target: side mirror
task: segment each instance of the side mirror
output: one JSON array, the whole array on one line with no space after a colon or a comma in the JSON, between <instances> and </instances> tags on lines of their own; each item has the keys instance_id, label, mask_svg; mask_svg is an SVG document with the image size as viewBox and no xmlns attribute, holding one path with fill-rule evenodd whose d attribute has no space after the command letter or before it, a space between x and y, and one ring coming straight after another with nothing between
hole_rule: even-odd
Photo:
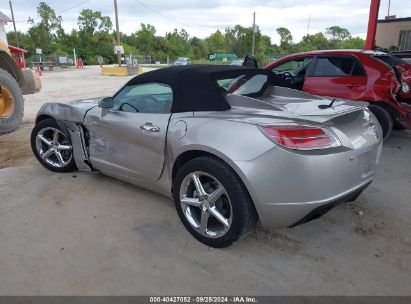
<instances>
[{"instance_id":1,"label":"side mirror","mask_svg":"<svg viewBox=\"0 0 411 304\"><path fill-rule=\"evenodd\" d=\"M111 97L106 97L102 98L99 102L99 106L102 108L109 109L113 107L114 105L114 99Z\"/></svg>"},{"instance_id":2,"label":"side mirror","mask_svg":"<svg viewBox=\"0 0 411 304\"><path fill-rule=\"evenodd\" d=\"M257 59L254 56L250 55L246 55L245 60L244 58L243 66L255 68L259 68L258 67Z\"/></svg>"}]
</instances>

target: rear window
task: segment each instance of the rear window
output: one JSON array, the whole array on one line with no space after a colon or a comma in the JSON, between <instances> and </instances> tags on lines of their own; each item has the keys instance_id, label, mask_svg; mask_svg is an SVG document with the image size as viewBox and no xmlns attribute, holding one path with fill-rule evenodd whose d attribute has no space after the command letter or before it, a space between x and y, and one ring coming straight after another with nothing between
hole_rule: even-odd
<instances>
[{"instance_id":1,"label":"rear window","mask_svg":"<svg viewBox=\"0 0 411 304\"><path fill-rule=\"evenodd\" d=\"M232 94L239 95L250 95L259 93L268 82L268 76L264 74L258 74L254 75L241 75L234 78L229 78L217 79L217 84L227 92Z\"/></svg>"},{"instance_id":2,"label":"rear window","mask_svg":"<svg viewBox=\"0 0 411 304\"><path fill-rule=\"evenodd\" d=\"M355 76L364 76L365 74L360 64L357 60L353 58L341 57L319 57L317 61L312 73L312 76L318 77Z\"/></svg>"}]
</instances>

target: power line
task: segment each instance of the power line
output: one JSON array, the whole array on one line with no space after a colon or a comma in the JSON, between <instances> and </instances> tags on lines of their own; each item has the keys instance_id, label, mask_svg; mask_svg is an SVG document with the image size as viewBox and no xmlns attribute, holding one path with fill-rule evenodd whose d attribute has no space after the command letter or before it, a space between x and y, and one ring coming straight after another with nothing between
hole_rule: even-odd
<instances>
[{"instance_id":1,"label":"power line","mask_svg":"<svg viewBox=\"0 0 411 304\"><path fill-rule=\"evenodd\" d=\"M205 27L197 26L199 27L194 27L184 23L172 18L153 8L149 6L138 0L135 0L136 2L147 9L148 9L157 14L173 22L184 26L190 28L199 28L208 31L210 31L210 29Z\"/></svg>"},{"instance_id":2,"label":"power line","mask_svg":"<svg viewBox=\"0 0 411 304\"><path fill-rule=\"evenodd\" d=\"M57 12L56 11L56 15L58 15L64 13L73 9L81 6L91 1L92 0L85 0L75 5L65 9L61 10ZM31 19L34 21L36 21L40 19L40 17L36 17ZM16 22L27 22L27 20L23 21L24 20L16 20Z\"/></svg>"},{"instance_id":3,"label":"power line","mask_svg":"<svg viewBox=\"0 0 411 304\"><path fill-rule=\"evenodd\" d=\"M60 14L68 11L83 5L91 1L92 0L86 0L82 2L69 8L62 10L58 12L56 12L56 14Z\"/></svg>"}]
</instances>

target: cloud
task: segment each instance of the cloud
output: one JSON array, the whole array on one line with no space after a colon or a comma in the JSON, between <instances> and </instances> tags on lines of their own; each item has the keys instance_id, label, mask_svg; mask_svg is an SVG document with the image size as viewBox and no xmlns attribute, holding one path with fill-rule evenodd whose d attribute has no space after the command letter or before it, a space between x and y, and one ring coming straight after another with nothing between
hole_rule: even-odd
<instances>
[{"instance_id":1,"label":"cloud","mask_svg":"<svg viewBox=\"0 0 411 304\"><path fill-rule=\"evenodd\" d=\"M250 26L252 22L252 12L256 11L256 21L263 33L271 37L273 42L278 42L279 38L276 32L276 28L284 26L290 29L296 42L307 34L309 18L310 20L309 33L324 31L328 26L339 25L346 28L355 36L365 37L367 26L370 0L335 0L331 1L305 0L211 0L204 1L192 0L176 0L172 1L156 0L118 0L121 31L129 34L139 29L141 23L149 23L156 27L158 34L162 35L176 28L185 28L191 36L206 37L216 30L240 24L244 26ZM113 2L109 0L95 0L70 2L53 0L48 0L47 3L59 14L63 17L63 26L67 32L77 27L77 16L81 9L86 8L102 11L103 15L111 16L114 24ZM39 1L13 0L13 4L18 30L26 31L29 27L26 21L30 17L36 17L36 6ZM391 13L401 17L411 16L411 1L391 0ZM387 6L388 0L381 0L380 18L387 14ZM2 4L0 10L4 13L10 15L9 7ZM10 23L6 30L12 30Z\"/></svg>"}]
</instances>

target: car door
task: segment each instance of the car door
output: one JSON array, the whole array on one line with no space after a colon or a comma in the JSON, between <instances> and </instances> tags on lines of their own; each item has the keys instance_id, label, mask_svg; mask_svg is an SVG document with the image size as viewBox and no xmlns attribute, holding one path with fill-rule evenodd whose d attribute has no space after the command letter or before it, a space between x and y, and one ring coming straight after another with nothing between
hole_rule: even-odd
<instances>
[{"instance_id":1,"label":"car door","mask_svg":"<svg viewBox=\"0 0 411 304\"><path fill-rule=\"evenodd\" d=\"M107 174L138 181L149 182L158 179L161 174L165 158L165 143L173 96L172 90L168 85L159 83L148 83L126 86L113 97L112 107L108 109L100 106L92 109L86 114L85 125L89 132L89 145L90 161L94 167Z\"/></svg>"},{"instance_id":2,"label":"car door","mask_svg":"<svg viewBox=\"0 0 411 304\"><path fill-rule=\"evenodd\" d=\"M366 89L367 77L364 69L361 63L353 56L345 56L328 55L324 56L318 56L310 69L304 82L303 91L315 95L336 97L346 99L355 100L359 100Z\"/></svg>"}]
</instances>

